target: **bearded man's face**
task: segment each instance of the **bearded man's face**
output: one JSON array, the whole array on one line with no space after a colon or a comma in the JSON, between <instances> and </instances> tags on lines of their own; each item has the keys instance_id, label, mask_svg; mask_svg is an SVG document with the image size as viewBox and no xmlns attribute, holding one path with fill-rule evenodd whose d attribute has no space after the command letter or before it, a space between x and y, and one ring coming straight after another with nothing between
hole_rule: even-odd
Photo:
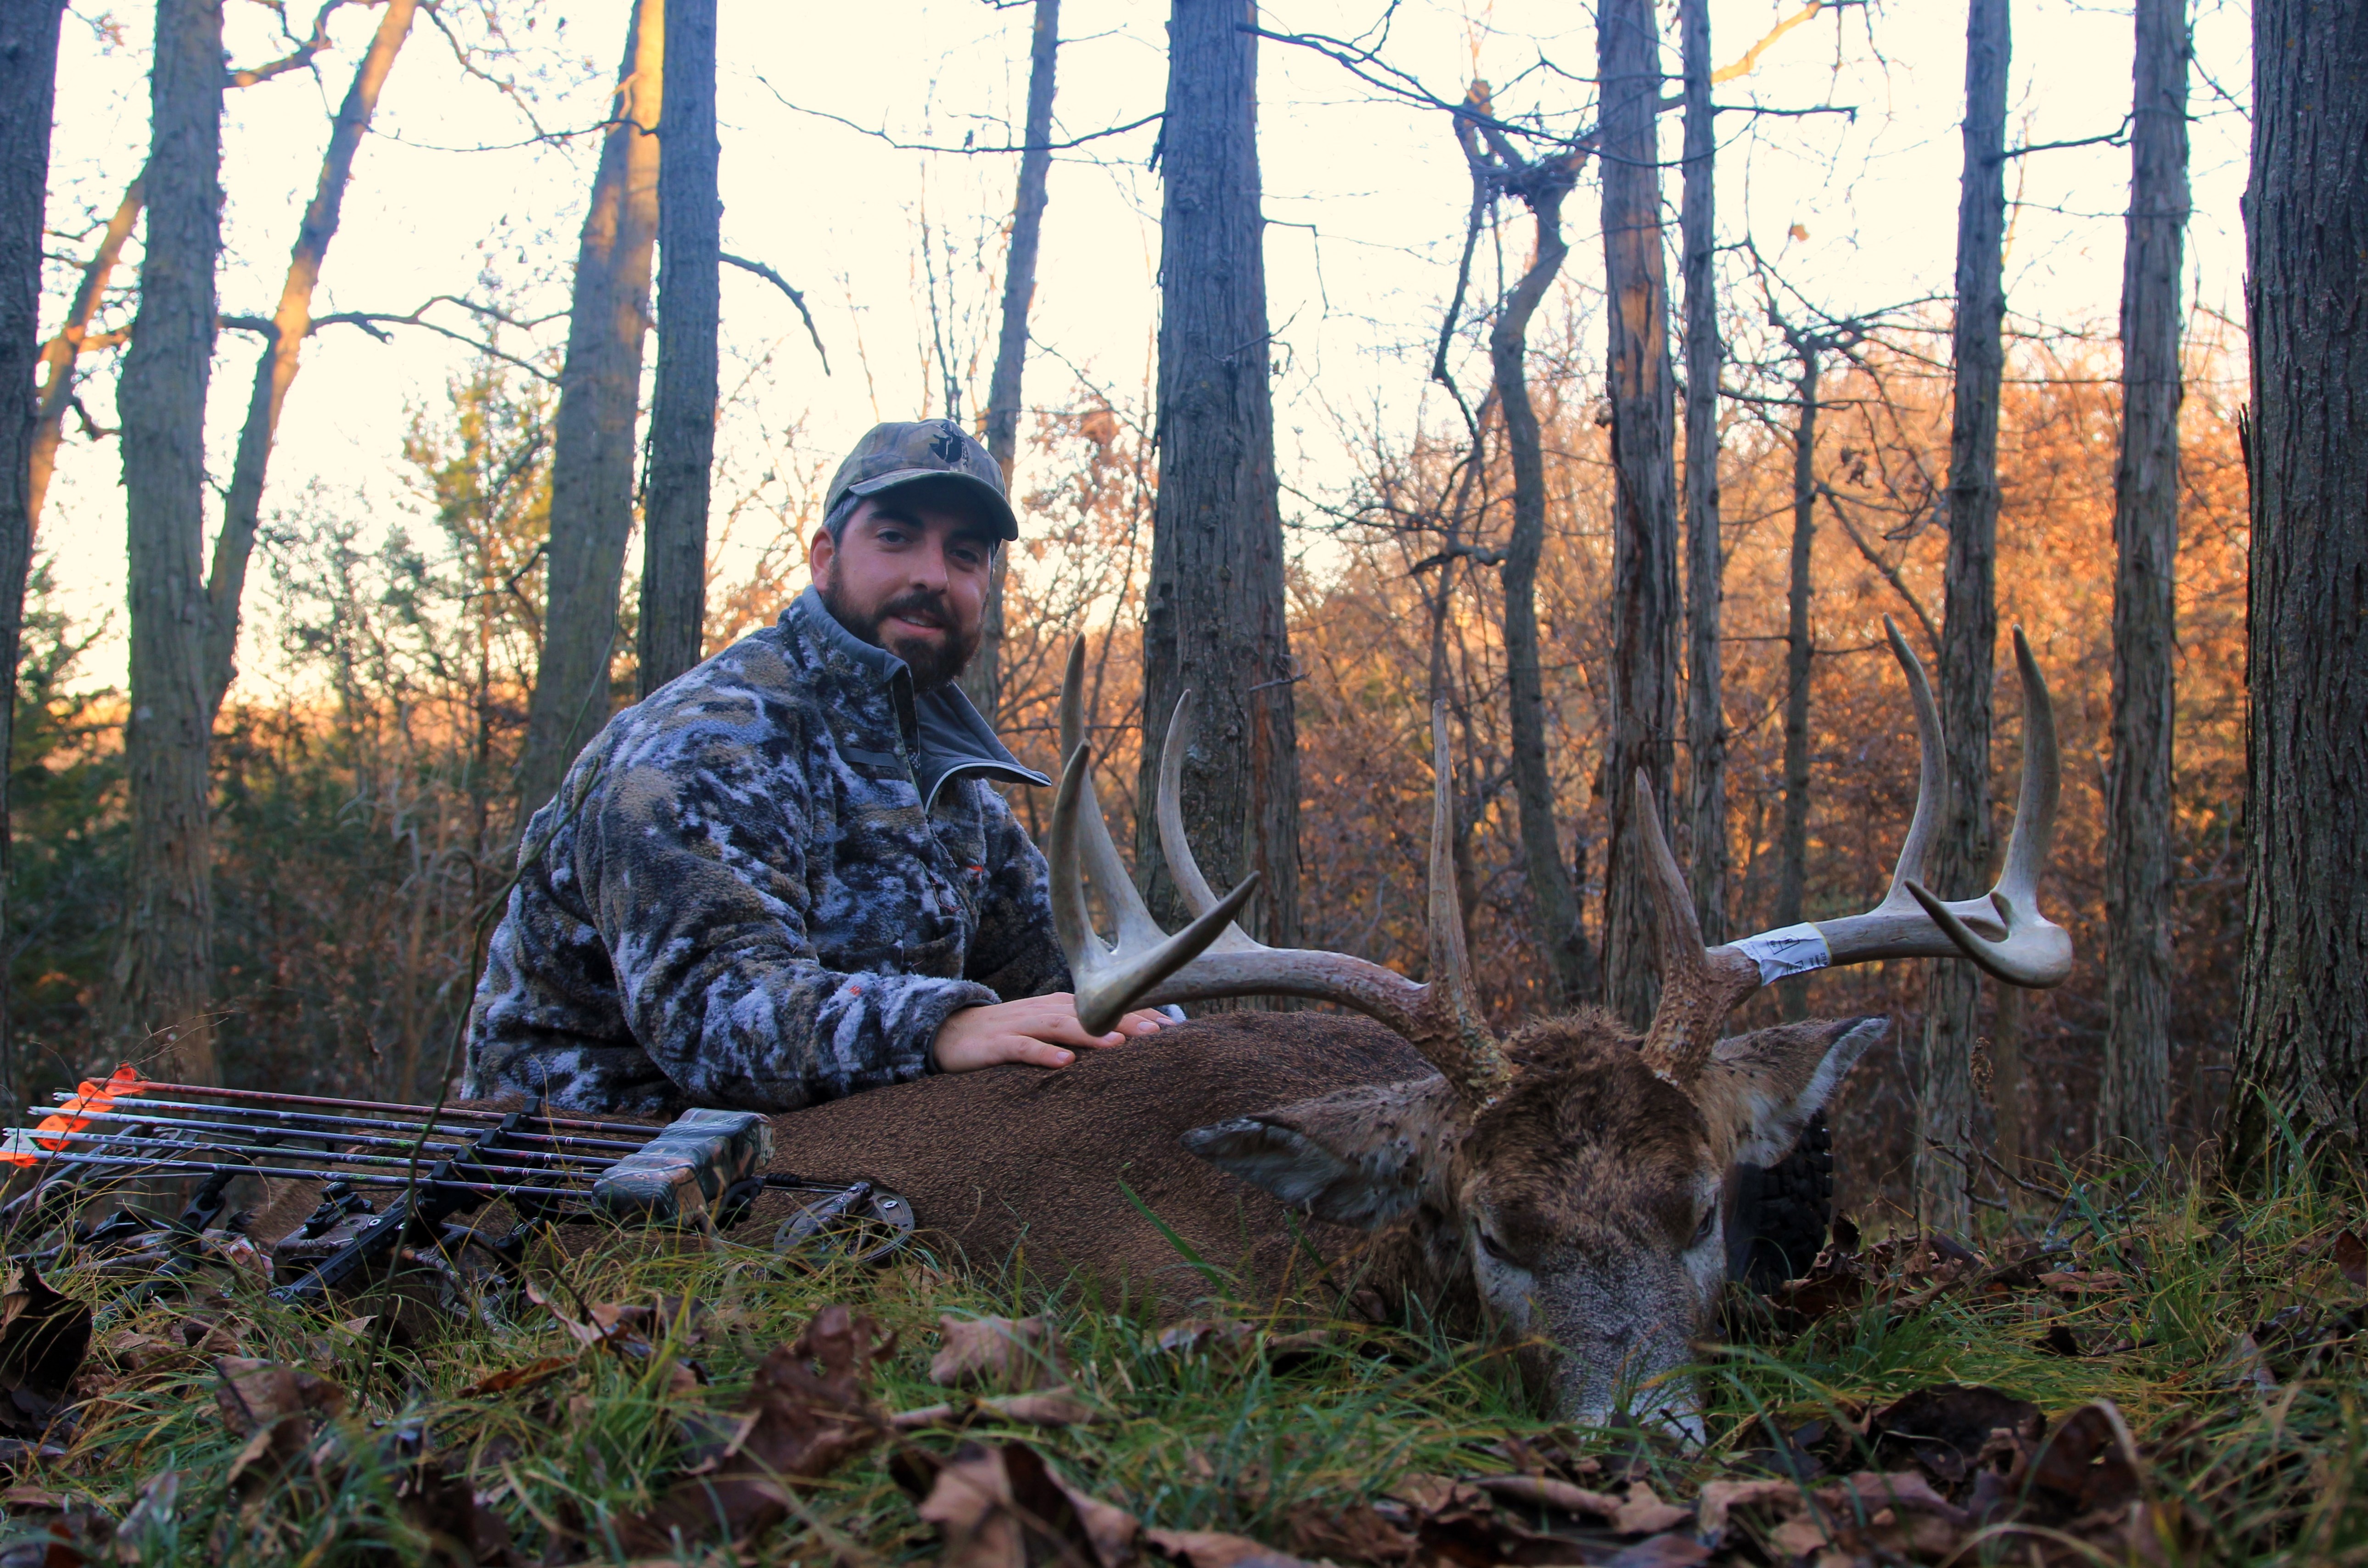
<instances>
[{"instance_id":1,"label":"bearded man's face","mask_svg":"<svg viewBox=\"0 0 2368 1568\"><path fill-rule=\"evenodd\" d=\"M909 666L917 691L930 691L953 682L978 649L996 537L995 526L951 498L940 498L923 482L861 501L836 540L824 531L813 540L812 558L816 589L834 618L854 636L894 653Z\"/></svg>"}]
</instances>

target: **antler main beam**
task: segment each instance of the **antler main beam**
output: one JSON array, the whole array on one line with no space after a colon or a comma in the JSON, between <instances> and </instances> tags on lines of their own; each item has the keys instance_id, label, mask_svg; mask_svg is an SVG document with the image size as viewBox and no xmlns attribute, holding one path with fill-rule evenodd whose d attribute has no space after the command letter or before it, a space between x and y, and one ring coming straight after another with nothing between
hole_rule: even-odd
<instances>
[{"instance_id":1,"label":"antler main beam","mask_svg":"<svg viewBox=\"0 0 2368 1568\"><path fill-rule=\"evenodd\" d=\"M1096 801L1091 775L1092 748L1082 736L1082 642L1074 644L1061 701L1062 746L1066 759L1050 834L1052 891L1056 933L1070 964L1080 1021L1090 1031L1107 1030L1131 1006L1257 994L1281 994L1337 1003L1376 1018L1406 1038L1471 1103L1485 1105L1500 1096L1511 1083L1510 1064L1485 1023L1469 976L1452 869L1452 780L1443 714L1433 713L1435 794L1428 917L1431 983L1417 983L1352 954L1271 948L1255 941L1234 921L1258 882L1255 872L1221 899L1215 895L1190 853L1178 799L1182 761L1191 741L1190 693L1179 699L1164 744L1155 811L1170 873L1197 918L1173 937L1162 931L1133 887ZM1093 927L1083 885L1087 876L1099 890L1118 929L1116 945L1106 945Z\"/></svg>"},{"instance_id":2,"label":"antler main beam","mask_svg":"<svg viewBox=\"0 0 2368 1568\"><path fill-rule=\"evenodd\" d=\"M1895 958L1967 958L2005 983L2029 988L2053 987L2069 976L2073 957L2069 935L2037 910L2036 883L2052 845L2060 789L2060 766L2051 698L2022 631L2014 628L2014 647L2025 699L2025 733L2018 810L1999 881L1987 895L1944 903L1922 883L1947 790L1941 722L1922 667L1890 617L1884 617L1886 637L1907 679L1918 729L1920 756L1918 797L1885 898L1865 913L1772 930L1714 949L1704 949L1685 884L1640 778L1638 818L1652 878L1652 899L1664 991L1645 1046L1645 1055L1665 1076L1688 1077L1707 1060L1725 1015L1763 983L1808 970Z\"/></svg>"}]
</instances>

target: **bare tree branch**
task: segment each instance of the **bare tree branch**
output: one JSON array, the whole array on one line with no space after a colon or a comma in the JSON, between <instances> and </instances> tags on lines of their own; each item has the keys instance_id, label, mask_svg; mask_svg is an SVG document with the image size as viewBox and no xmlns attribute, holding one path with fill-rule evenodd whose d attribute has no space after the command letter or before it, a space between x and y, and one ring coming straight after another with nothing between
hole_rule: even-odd
<instances>
[{"instance_id":1,"label":"bare tree branch","mask_svg":"<svg viewBox=\"0 0 2368 1568\"><path fill-rule=\"evenodd\" d=\"M724 263L741 268L771 283L786 295L795 307L803 321L826 375L830 373L826 353L803 293L792 286L774 269L768 266L727 253L720 253L719 259Z\"/></svg>"}]
</instances>

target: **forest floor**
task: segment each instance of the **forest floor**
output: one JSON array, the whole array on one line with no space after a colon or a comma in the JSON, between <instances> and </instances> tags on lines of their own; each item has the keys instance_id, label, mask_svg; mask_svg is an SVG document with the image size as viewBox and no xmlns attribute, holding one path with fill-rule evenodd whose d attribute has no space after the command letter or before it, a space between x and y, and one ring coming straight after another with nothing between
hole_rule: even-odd
<instances>
[{"instance_id":1,"label":"forest floor","mask_svg":"<svg viewBox=\"0 0 2368 1568\"><path fill-rule=\"evenodd\" d=\"M2368 1560L2368 1408L2359 1353L2368 1315L2368 1209L2360 1191L2302 1190L2237 1207L2196 1195L2129 1203L2086 1186L1965 1247L1841 1237L1775 1304L1737 1299L1727 1342L1702 1352L1703 1436L1565 1430L1535 1415L1500 1347L1454 1344L1421 1327L1282 1322L1222 1299L1184 1325L1094 1309L1072 1291L1007 1293L908 1252L878 1267L723 1243L655 1256L644 1243L529 1267L529 1289L483 1322L394 1346L377 1319L331 1319L273 1305L235 1255L146 1302L120 1299L130 1277L62 1266L42 1280L17 1267L0 1303L7 1565L894 1562L939 1558L957 1567L1288 1568L1292 1560L1399 1565L1753 1562L2339 1562Z\"/></svg>"}]
</instances>

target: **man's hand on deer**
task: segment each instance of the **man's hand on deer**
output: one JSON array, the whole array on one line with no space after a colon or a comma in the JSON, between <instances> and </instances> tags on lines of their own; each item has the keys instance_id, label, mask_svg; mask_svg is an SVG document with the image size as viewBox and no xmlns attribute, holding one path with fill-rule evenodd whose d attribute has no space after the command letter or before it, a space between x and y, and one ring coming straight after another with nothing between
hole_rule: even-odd
<instances>
[{"instance_id":1,"label":"man's hand on deer","mask_svg":"<svg viewBox=\"0 0 2368 1568\"><path fill-rule=\"evenodd\" d=\"M1069 1064L1077 1049L1107 1049L1158 1029L1169 1019L1156 1009L1126 1013L1110 1033L1089 1034L1078 1021L1073 994L1062 992L1005 1003L967 1007L950 1015L934 1038L933 1055L940 1072L960 1073L1011 1062L1053 1068Z\"/></svg>"}]
</instances>

